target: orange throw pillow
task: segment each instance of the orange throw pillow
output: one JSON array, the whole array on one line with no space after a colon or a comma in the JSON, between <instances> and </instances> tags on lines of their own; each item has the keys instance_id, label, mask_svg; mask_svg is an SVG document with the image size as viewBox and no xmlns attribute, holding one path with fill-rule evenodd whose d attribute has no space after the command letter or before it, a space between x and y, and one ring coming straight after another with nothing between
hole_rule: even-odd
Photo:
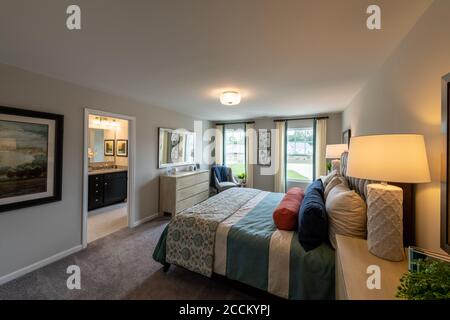
<instances>
[{"instance_id":1,"label":"orange throw pillow","mask_svg":"<svg viewBox=\"0 0 450 320\"><path fill-rule=\"evenodd\" d=\"M304 190L300 188L294 188L288 189L288 191L278 206L275 210L273 214L273 218L276 225L278 229L283 230L293 231L298 229L298 216L300 207L304 197Z\"/></svg>"}]
</instances>

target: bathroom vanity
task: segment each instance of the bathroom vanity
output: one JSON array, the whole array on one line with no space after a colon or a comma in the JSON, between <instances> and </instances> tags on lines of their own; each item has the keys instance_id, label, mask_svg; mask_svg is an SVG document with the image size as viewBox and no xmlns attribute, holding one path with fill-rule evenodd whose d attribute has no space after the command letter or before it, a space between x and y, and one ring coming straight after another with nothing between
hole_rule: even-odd
<instances>
[{"instance_id":1,"label":"bathroom vanity","mask_svg":"<svg viewBox=\"0 0 450 320\"><path fill-rule=\"evenodd\" d=\"M116 166L112 168L106 168L96 169L89 172L88 201L88 211L126 201L127 195L127 168Z\"/></svg>"}]
</instances>

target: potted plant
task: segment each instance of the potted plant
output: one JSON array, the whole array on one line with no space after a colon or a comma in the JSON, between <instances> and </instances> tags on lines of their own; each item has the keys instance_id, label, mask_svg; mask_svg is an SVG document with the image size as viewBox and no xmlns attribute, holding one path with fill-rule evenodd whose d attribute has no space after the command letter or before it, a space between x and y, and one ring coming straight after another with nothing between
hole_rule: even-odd
<instances>
[{"instance_id":1,"label":"potted plant","mask_svg":"<svg viewBox=\"0 0 450 320\"><path fill-rule=\"evenodd\" d=\"M242 172L241 174L240 172L237 176L239 180L239 181L241 184L245 184L246 182L246 173Z\"/></svg>"},{"instance_id":2,"label":"potted plant","mask_svg":"<svg viewBox=\"0 0 450 320\"><path fill-rule=\"evenodd\" d=\"M327 162L326 169L327 167L327 173L330 173L332 170L332 163L331 162Z\"/></svg>"},{"instance_id":3,"label":"potted plant","mask_svg":"<svg viewBox=\"0 0 450 320\"><path fill-rule=\"evenodd\" d=\"M417 271L410 271L402 276L398 290L396 295L397 297L412 300L437 300L443 299L450 300L450 264L444 261L428 260L419 260L417 264Z\"/></svg>"}]
</instances>

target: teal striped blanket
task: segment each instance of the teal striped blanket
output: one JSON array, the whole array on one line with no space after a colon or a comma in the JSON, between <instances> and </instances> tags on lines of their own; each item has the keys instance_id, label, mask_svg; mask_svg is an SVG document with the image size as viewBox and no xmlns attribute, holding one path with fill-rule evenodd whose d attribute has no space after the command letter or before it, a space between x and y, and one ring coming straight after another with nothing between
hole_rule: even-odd
<instances>
[{"instance_id":1,"label":"teal striped blanket","mask_svg":"<svg viewBox=\"0 0 450 320\"><path fill-rule=\"evenodd\" d=\"M163 233L153 254L153 258L162 263L172 263L202 274L210 276L213 272L284 298L293 299L334 299L334 251L326 243L306 253L301 246L296 232L278 230L273 221L272 214L284 195L280 193L274 193L251 189L233 188L205 201L203 208L210 206L209 202L215 201L213 207L219 219L213 219L214 223L208 225L212 226L211 230L204 232L207 228L202 229L202 240L206 233L208 240L204 245L199 242L187 241L186 246L194 250L196 257L175 259L169 249L173 240L173 230L179 230L183 224L192 225L187 219L192 219L195 210L188 210L189 214L180 217L176 228L172 227L173 219ZM222 203L224 198L228 199L227 204L221 209L216 207ZM197 219L206 213L198 212ZM220 202L213 199L220 196ZM230 203L238 204L230 208ZM187 226L186 231L193 232ZM201 261L200 266L195 260Z\"/></svg>"}]
</instances>

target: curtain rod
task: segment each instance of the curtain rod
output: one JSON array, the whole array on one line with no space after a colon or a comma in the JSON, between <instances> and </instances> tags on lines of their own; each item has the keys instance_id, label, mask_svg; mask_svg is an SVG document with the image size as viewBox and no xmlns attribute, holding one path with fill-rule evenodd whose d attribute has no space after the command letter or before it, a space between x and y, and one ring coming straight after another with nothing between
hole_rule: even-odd
<instances>
[{"instance_id":1,"label":"curtain rod","mask_svg":"<svg viewBox=\"0 0 450 320\"><path fill-rule=\"evenodd\" d=\"M242 121L240 122L229 122L217 123L214 125L222 125L231 124L229 125L234 124L253 124L256 122L254 121Z\"/></svg>"},{"instance_id":2,"label":"curtain rod","mask_svg":"<svg viewBox=\"0 0 450 320\"><path fill-rule=\"evenodd\" d=\"M275 122L282 122L292 120L314 120L327 119L330 117L328 116L322 116L320 117L312 117L298 118L294 118L278 119L272 120Z\"/></svg>"}]
</instances>

